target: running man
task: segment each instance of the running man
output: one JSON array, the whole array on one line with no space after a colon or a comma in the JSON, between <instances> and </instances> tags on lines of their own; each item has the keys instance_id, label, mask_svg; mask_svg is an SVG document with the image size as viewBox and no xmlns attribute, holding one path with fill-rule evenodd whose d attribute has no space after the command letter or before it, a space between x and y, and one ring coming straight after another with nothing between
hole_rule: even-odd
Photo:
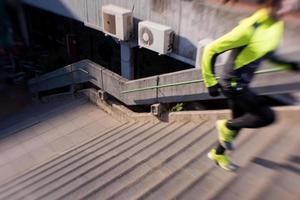
<instances>
[{"instance_id":1,"label":"running man","mask_svg":"<svg viewBox=\"0 0 300 200\"><path fill-rule=\"evenodd\" d=\"M218 132L219 145L208 153L208 157L215 162L222 168L229 171L235 170L237 166L233 164L228 156L225 152L226 150L233 150L233 140L243 128L259 128L269 125L275 121L275 113L269 106L265 104L261 97L257 95L248 87L260 62L265 58L280 64L285 63L295 70L299 69L299 64L291 62L289 63L275 56L273 53L279 45L283 35L284 23L280 18L287 13L278 12L281 8L281 0L269 0L268 4L262 9L257 11L251 16L241 21L238 26L228 33L205 47L202 59L202 75L206 86L211 96L219 96L221 91L228 99L230 107L232 111L232 120L218 120L216 124ZM228 50L232 50L230 57L231 62L227 62L223 75L218 83L214 73L214 64L218 55Z\"/></svg>"}]
</instances>

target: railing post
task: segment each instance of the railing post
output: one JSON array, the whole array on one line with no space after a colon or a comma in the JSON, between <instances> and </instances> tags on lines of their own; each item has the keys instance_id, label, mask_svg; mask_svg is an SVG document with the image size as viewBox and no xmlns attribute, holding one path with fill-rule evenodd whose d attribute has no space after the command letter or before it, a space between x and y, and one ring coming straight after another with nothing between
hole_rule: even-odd
<instances>
[{"instance_id":1,"label":"railing post","mask_svg":"<svg viewBox=\"0 0 300 200\"><path fill-rule=\"evenodd\" d=\"M159 96L158 91L159 93L158 89L159 90L158 88L159 84L159 74L156 79L156 102L159 103Z\"/></svg>"},{"instance_id":2,"label":"railing post","mask_svg":"<svg viewBox=\"0 0 300 200\"><path fill-rule=\"evenodd\" d=\"M74 80L74 75L73 64L70 65L71 70L70 71L72 82L72 83L70 87L70 91L73 95L74 94L76 90Z\"/></svg>"},{"instance_id":3,"label":"railing post","mask_svg":"<svg viewBox=\"0 0 300 200\"><path fill-rule=\"evenodd\" d=\"M76 84L74 82L74 73L73 64L71 64L71 71L72 81L72 85Z\"/></svg>"},{"instance_id":4,"label":"railing post","mask_svg":"<svg viewBox=\"0 0 300 200\"><path fill-rule=\"evenodd\" d=\"M36 98L37 100L41 99L39 98L40 84L40 77L37 72L36 74L35 72L35 77L37 88L36 87L36 92L35 96L36 94Z\"/></svg>"},{"instance_id":5,"label":"railing post","mask_svg":"<svg viewBox=\"0 0 300 200\"><path fill-rule=\"evenodd\" d=\"M105 90L104 91L104 86L103 73L103 67L101 67L101 88L104 92Z\"/></svg>"},{"instance_id":6,"label":"railing post","mask_svg":"<svg viewBox=\"0 0 300 200\"><path fill-rule=\"evenodd\" d=\"M151 114L161 121L167 121L168 117L168 106L167 104L157 103L152 105L151 106Z\"/></svg>"},{"instance_id":7,"label":"railing post","mask_svg":"<svg viewBox=\"0 0 300 200\"><path fill-rule=\"evenodd\" d=\"M98 90L97 93L98 91L98 98L103 102L105 102L107 100L108 96L106 92L102 90Z\"/></svg>"}]
</instances>

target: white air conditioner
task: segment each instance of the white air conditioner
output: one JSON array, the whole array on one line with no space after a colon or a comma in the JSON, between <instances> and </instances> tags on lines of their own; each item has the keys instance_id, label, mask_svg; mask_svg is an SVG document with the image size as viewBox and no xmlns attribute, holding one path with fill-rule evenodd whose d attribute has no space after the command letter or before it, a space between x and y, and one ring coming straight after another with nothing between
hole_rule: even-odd
<instances>
[{"instance_id":1,"label":"white air conditioner","mask_svg":"<svg viewBox=\"0 0 300 200\"><path fill-rule=\"evenodd\" d=\"M120 40L124 40L125 41L130 39L133 28L133 24L132 11L127 9L122 8L114 5L106 5L102 7L102 22L103 32L108 35L110 35Z\"/></svg>"},{"instance_id":2,"label":"white air conditioner","mask_svg":"<svg viewBox=\"0 0 300 200\"><path fill-rule=\"evenodd\" d=\"M159 53L160 54L166 54L172 52L173 48L174 38L174 33L170 27L156 23L148 21L143 21L139 23L139 46L142 47L152 50Z\"/></svg>"},{"instance_id":3,"label":"white air conditioner","mask_svg":"<svg viewBox=\"0 0 300 200\"><path fill-rule=\"evenodd\" d=\"M199 68L200 68L203 54L204 50L204 49L207 45L213 41L214 40L210 38L207 38L200 40L198 43L197 51L196 56L196 66L194 67Z\"/></svg>"}]
</instances>

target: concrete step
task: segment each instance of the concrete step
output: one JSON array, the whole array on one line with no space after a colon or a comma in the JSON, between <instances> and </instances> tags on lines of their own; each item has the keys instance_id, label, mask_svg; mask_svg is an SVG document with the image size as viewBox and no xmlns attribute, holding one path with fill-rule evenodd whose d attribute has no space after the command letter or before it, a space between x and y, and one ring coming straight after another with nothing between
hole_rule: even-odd
<instances>
[{"instance_id":1,"label":"concrete step","mask_svg":"<svg viewBox=\"0 0 300 200\"><path fill-rule=\"evenodd\" d=\"M20 189L25 188L28 184L32 184L37 180L41 179L56 171L73 162L77 162L77 157L80 157L81 155L85 155L85 151L97 145L102 142L102 143L110 137L121 132L126 130L134 125L136 123L131 123L127 124L121 124L120 126L114 127L109 130L105 131L97 136L91 140L84 143L54 158L31 170L0 186L0 198L12 193Z\"/></svg>"},{"instance_id":2,"label":"concrete step","mask_svg":"<svg viewBox=\"0 0 300 200\"><path fill-rule=\"evenodd\" d=\"M300 148L295 148L291 153L290 151L290 156L279 162L276 162L268 160L261 160L259 164L261 164L269 169L278 170L275 176L271 176L270 183L271 184L263 186L263 190L258 192L256 199L260 198L261 199L265 199L269 200L273 199L277 200L281 199L285 199L298 200L300 195L299 186L300 179L299 166L299 156L299 152L295 151ZM289 160L295 155L297 160ZM299 147L299 142L297 146ZM267 176L263 178L268 178Z\"/></svg>"},{"instance_id":3,"label":"concrete step","mask_svg":"<svg viewBox=\"0 0 300 200\"><path fill-rule=\"evenodd\" d=\"M77 175L77 179L72 179L71 181L59 188L57 187L53 188L54 193L48 192L47 195L37 197L41 197L45 199L59 199L65 196L70 195L74 195L78 198L83 194L88 193L92 186L97 185L96 183L104 184L116 178L121 176L121 174L128 172L141 165L143 161L147 159L147 157L152 156L159 152L162 148L164 143L171 143L183 134L190 126L190 124L184 123L180 123L178 124L171 124L166 130L149 135L149 137L133 144L131 146L127 151L121 152L116 152L120 154L119 155L109 160L109 162L101 163L91 170L86 170L84 173ZM133 160L138 156L139 160Z\"/></svg>"},{"instance_id":4,"label":"concrete step","mask_svg":"<svg viewBox=\"0 0 300 200\"><path fill-rule=\"evenodd\" d=\"M300 180L299 165L299 136L297 132L299 128L299 112L295 109L288 112L280 111L278 122L269 127L258 129L244 129L236 142L237 150L229 153L231 157L241 168L235 173L230 173L221 169L206 157L207 152L217 144L217 132L213 125L215 121L208 118L203 122L201 117L197 122L150 123L148 122L130 123L122 125L113 123L105 128L97 130L111 120L100 113L98 120L74 132L79 133L85 131L95 134L93 138L86 142L78 144L75 148L67 151L0 187L0 199L52 199L156 199L275 199L297 199L300 193L297 184ZM76 123L81 123L85 119L84 115L76 119ZM68 139L77 139L77 133ZM74 111L77 115L81 113L81 109ZM83 111L91 108L85 107Z\"/></svg>"},{"instance_id":5,"label":"concrete step","mask_svg":"<svg viewBox=\"0 0 300 200\"><path fill-rule=\"evenodd\" d=\"M79 102L85 101L84 102L84 103L88 101L86 97L72 98L74 97L70 98L67 98L63 100L57 101L46 102L46 103L41 102L33 104L25 108L21 111L17 113L11 114L13 115L6 117L4 121L3 119L0 123L0 128L7 127L8 127L15 124L18 120L19 119L23 119L29 115L34 115L34 116L53 111L59 109L63 109L73 105Z\"/></svg>"},{"instance_id":6,"label":"concrete step","mask_svg":"<svg viewBox=\"0 0 300 200\"><path fill-rule=\"evenodd\" d=\"M185 190L194 181L199 177L204 174L212 167L213 167L214 163L210 162L206 157L207 152L212 148L216 146L217 142L217 133L213 126L213 128L209 134L190 147L191 150L187 151L183 156L187 153L186 157L191 156L189 155L194 154L194 158L185 162L177 164L181 159L179 157L171 161L161 169L166 169L162 172L168 172L167 175L164 179L160 179L153 174L148 177L150 182L154 182L156 184L152 184L151 187L147 188L144 193L141 193L137 196L128 196L128 199L136 199L134 198L143 199L171 199L177 196L181 192ZM174 168L173 165L178 166L173 170L169 170ZM119 195L117 199L121 199Z\"/></svg>"},{"instance_id":7,"label":"concrete step","mask_svg":"<svg viewBox=\"0 0 300 200\"><path fill-rule=\"evenodd\" d=\"M284 130L278 131L275 137L271 142L270 145L265 146L264 151L256 155L246 167L240 171L241 175L234 178L213 198L217 199L299 199L299 186L298 184L300 179L298 167L297 165L284 164L290 159L292 155L296 155L295 152L299 152L300 136L298 132L300 127L298 125L289 130L286 125ZM282 173L283 171L291 173L289 177ZM290 179L290 181L283 183L285 178ZM291 176L293 180L291 181Z\"/></svg>"},{"instance_id":8,"label":"concrete step","mask_svg":"<svg viewBox=\"0 0 300 200\"><path fill-rule=\"evenodd\" d=\"M100 176L98 180L95 180L95 184L90 184L84 189L80 191L76 192L78 194L71 194L66 197L67 199L71 199L76 197L76 195L80 195L79 198L90 198L83 194L83 192L87 193L87 194L91 192L100 187L105 187L116 181L118 181L124 177L129 176L134 173L136 177L137 176L138 176L143 172L144 172L148 170L150 166L146 163L149 159L154 158L160 155L164 152L166 151L165 145L161 145L153 150L153 146L149 146L149 148L144 149L143 148L141 152L136 153L132 156L131 156L127 162L121 164L126 167L123 168L121 167L118 167L109 172L101 177ZM192 130L195 125L191 123L185 127L181 132L177 132L177 134L181 134L185 133L185 134L181 136L171 143L168 142L170 141L164 141L167 142L167 146L171 145L175 142L176 142L181 138L186 136L184 135L190 133L183 130L186 130L184 129ZM111 176L112 180L108 175L108 174L113 175L115 176ZM156 153L151 155L151 151ZM136 145L140 145L137 142ZM115 175L115 174L120 174L116 176ZM157 149L158 148L159 151L156 151ZM133 167L128 167L128 165ZM99 180L102 179L103 181ZM160 132L163 133L163 131Z\"/></svg>"},{"instance_id":9,"label":"concrete step","mask_svg":"<svg viewBox=\"0 0 300 200\"><path fill-rule=\"evenodd\" d=\"M295 196L298 197L300 196L300 192L299 188L300 178L299 167L300 161L299 157L300 153L300 143L298 143L297 147L290 152L289 151L289 156L284 159L284 161L279 162L275 162L269 159L267 160L262 160L256 163L262 164L266 167L271 169L280 170L280 173L277 173L272 179L272 187L265 187L263 193L262 191L258 198L272 199L270 198L277 199L295 199Z\"/></svg>"},{"instance_id":10,"label":"concrete step","mask_svg":"<svg viewBox=\"0 0 300 200\"><path fill-rule=\"evenodd\" d=\"M98 141L92 141L92 143L82 147L78 149L70 155L66 155L65 159L60 160L58 164L52 167L48 167L39 172L37 176L31 177L27 177L26 181L20 183L19 186L13 186L12 190L8 192L5 192L1 198L13 198L13 196L18 196L22 194L26 194L32 190L36 190L47 184L50 184L60 178L63 178L65 174L73 173L80 168L87 164L93 164L96 160L98 154L100 155L104 152L109 151L110 144L119 140L121 141L122 137L123 137L135 131L139 132L139 130L147 125L147 123L133 123L123 129L115 131L110 132L102 137L100 137Z\"/></svg>"},{"instance_id":11,"label":"concrete step","mask_svg":"<svg viewBox=\"0 0 300 200\"><path fill-rule=\"evenodd\" d=\"M223 187L230 183L230 181L236 177L237 175L241 176L240 170L235 173L229 173L216 166L211 167L213 168L208 169L206 173L201 176L187 188L182 192L175 197L177 199L199 199L199 195L201 195L201 199L213 199L213 197L221 191ZM279 124L265 128L260 129L252 133L252 135L245 143L240 145L237 149L231 156L234 161L238 161L237 163L243 171L255 156L260 154L266 147L274 142L278 137L282 133L284 125Z\"/></svg>"},{"instance_id":12,"label":"concrete step","mask_svg":"<svg viewBox=\"0 0 300 200\"><path fill-rule=\"evenodd\" d=\"M1 122L0 138L4 138L9 136L10 135L17 133L27 128L29 128L35 125L40 123L45 120L49 119L52 116L54 116L58 114L66 112L71 109L79 106L80 105L87 103L87 99L85 98L79 98L81 99L77 99L70 102L66 101L66 102L42 104L36 105L29 109L25 111L15 115L6 120Z\"/></svg>"},{"instance_id":13,"label":"concrete step","mask_svg":"<svg viewBox=\"0 0 300 200\"><path fill-rule=\"evenodd\" d=\"M3 183L8 181L22 174L27 171L36 167L52 159L81 144L94 138L99 134L103 133L108 130L121 124L91 103L86 102L82 104L75 104L67 110L56 113L51 112L39 115L46 118L44 121L32 127L25 129L19 133L3 139L0 142L0 169L2 172L0 175L0 182ZM11 184L4 184L5 188ZM2 190L0 186L0 191Z\"/></svg>"},{"instance_id":14,"label":"concrete step","mask_svg":"<svg viewBox=\"0 0 300 200\"><path fill-rule=\"evenodd\" d=\"M190 131L185 134L184 137L169 146L154 157L149 159L143 164L149 167L148 168L140 166L125 176L121 177L116 181L99 189L85 198L90 199L96 199L100 198L109 199L138 199L142 195L154 188L161 182L166 180L187 163L195 159L199 153L199 148L215 142L215 136L212 137L213 123L209 122L203 122Z\"/></svg>"}]
</instances>

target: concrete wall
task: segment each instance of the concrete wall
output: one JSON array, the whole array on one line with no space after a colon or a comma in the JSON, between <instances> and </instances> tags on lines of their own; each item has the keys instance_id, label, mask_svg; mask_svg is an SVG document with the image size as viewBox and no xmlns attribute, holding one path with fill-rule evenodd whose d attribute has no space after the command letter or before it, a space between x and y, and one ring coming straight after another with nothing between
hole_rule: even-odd
<instances>
[{"instance_id":1,"label":"concrete wall","mask_svg":"<svg viewBox=\"0 0 300 200\"><path fill-rule=\"evenodd\" d=\"M49 1L41 0L23 0L28 4L79 20L96 29L101 30L101 6L108 4L115 4L130 9L134 7L135 27L135 31L137 28L137 22L141 20L149 20L171 26L177 35L175 43L175 51L171 56L175 57L191 64L195 64L198 41L208 38L216 38L227 32L237 24L239 20L251 14L255 8L238 4L236 6L228 5L225 6L208 0L125 0L53 0ZM300 19L296 20L289 20L283 44L280 50L280 54L287 54L286 56L292 59L297 59L300 52Z\"/></svg>"},{"instance_id":2,"label":"concrete wall","mask_svg":"<svg viewBox=\"0 0 300 200\"><path fill-rule=\"evenodd\" d=\"M81 21L83 21L86 17L86 13L85 4L86 0L36 0L23 0L23 2L32 6L36 7L67 17Z\"/></svg>"},{"instance_id":3,"label":"concrete wall","mask_svg":"<svg viewBox=\"0 0 300 200\"><path fill-rule=\"evenodd\" d=\"M159 102L163 103L178 102L209 99L206 89L203 82L199 82L191 84L173 86L130 93L122 93L125 91L134 89L178 83L181 82L201 80L201 76L200 69L191 69L178 72L172 73L135 80L130 81L88 60L84 60L61 69L51 72L29 82L29 85L32 92L44 91L68 85L77 84L88 81L97 86L127 105L142 105L151 104ZM300 90L300 73L282 72L275 72L277 73L272 73L257 75L257 77L254 81L252 86L261 94L276 94L293 92Z\"/></svg>"}]
</instances>

